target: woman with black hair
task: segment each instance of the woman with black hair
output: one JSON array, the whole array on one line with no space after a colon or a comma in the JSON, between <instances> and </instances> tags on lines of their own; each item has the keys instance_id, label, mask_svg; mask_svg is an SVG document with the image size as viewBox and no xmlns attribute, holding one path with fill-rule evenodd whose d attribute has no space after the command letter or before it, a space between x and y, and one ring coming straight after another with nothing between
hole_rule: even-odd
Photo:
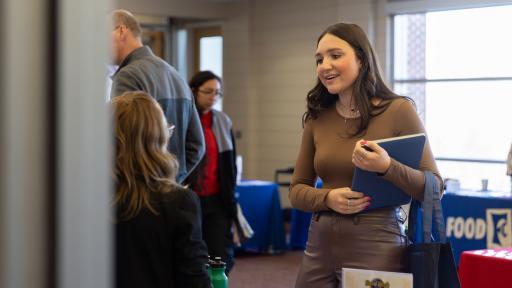
<instances>
[{"instance_id":1,"label":"woman with black hair","mask_svg":"<svg viewBox=\"0 0 512 288\"><path fill-rule=\"evenodd\" d=\"M192 90L200 117L206 144L206 153L199 166L192 174L188 181L199 196L203 213L203 238L207 245L209 254L212 258L220 256L226 264L226 275L234 265L234 251L233 236L231 228L237 212L236 203L234 192L236 184L236 153L231 120L226 114L213 108L214 104L222 95L222 79L210 71L201 71L194 75L188 83Z\"/></svg>"}]
</instances>

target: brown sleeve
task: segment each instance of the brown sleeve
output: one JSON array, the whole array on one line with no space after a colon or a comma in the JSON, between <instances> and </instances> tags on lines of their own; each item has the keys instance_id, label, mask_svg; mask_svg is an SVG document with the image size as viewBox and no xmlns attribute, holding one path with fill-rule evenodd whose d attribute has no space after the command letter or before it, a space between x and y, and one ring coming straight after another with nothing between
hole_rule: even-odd
<instances>
[{"instance_id":1,"label":"brown sleeve","mask_svg":"<svg viewBox=\"0 0 512 288\"><path fill-rule=\"evenodd\" d=\"M422 171L431 171L437 178L440 189L439 193L442 193L442 179L438 170L427 138L424 148L423 155L420 164L419 170L414 169L403 164L391 158L391 163L389 168L383 178L389 181L409 194L415 199L419 200L423 200L425 178ZM413 105L410 101L404 100L400 105L397 110L394 123L398 136L419 133L425 133L425 130L421 121L419 118Z\"/></svg>"},{"instance_id":2,"label":"brown sleeve","mask_svg":"<svg viewBox=\"0 0 512 288\"><path fill-rule=\"evenodd\" d=\"M317 176L314 167L314 162L315 148L313 134L311 130L311 122L307 122L303 131L302 140L289 191L289 198L292 206L298 209L306 211L312 211L329 210L325 203L325 199L330 189L318 189L314 188Z\"/></svg>"}]
</instances>

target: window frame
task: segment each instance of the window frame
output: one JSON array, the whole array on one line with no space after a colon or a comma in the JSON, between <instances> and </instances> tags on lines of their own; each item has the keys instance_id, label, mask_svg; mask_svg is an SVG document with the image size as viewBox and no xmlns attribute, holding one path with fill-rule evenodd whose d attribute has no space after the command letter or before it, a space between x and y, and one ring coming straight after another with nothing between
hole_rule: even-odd
<instances>
[{"instance_id":1,"label":"window frame","mask_svg":"<svg viewBox=\"0 0 512 288\"><path fill-rule=\"evenodd\" d=\"M408 5L402 5L398 3L389 3L390 2L402 2L400 1L389 1L386 9L389 21L388 40L388 47L390 47L388 58L388 66L389 80L393 89L398 84L424 84L425 86L430 83L445 82L466 82L495 81L512 81L512 77L507 76L501 77L477 77L441 78L427 79L425 74L424 77L396 78L395 55L395 16L410 14L426 14L432 12L436 12L454 10L460 10L474 8L482 8L500 6L511 6L512 2L500 3L496 4L496 1L470 1L473 3L457 3L460 1L448 1L446 9L440 8L440 6L430 6L422 1L417 1L419 5L408 9L403 8ZM506 162L505 160L497 159L475 158L469 158L448 157L451 155L443 155L443 157L436 157L436 161L442 161L462 163L483 164L493 164L505 166ZM424 107L427 103L421 103ZM503 159L507 156L503 155ZM395 9L399 7L401 9Z\"/></svg>"}]
</instances>

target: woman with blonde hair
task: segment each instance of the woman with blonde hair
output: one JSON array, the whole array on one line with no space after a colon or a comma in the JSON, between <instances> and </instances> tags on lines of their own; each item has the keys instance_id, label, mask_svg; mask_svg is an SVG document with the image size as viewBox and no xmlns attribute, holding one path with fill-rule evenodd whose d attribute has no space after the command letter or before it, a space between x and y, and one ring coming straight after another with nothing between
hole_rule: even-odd
<instances>
[{"instance_id":1,"label":"woman with blonde hair","mask_svg":"<svg viewBox=\"0 0 512 288\"><path fill-rule=\"evenodd\" d=\"M198 199L195 193L178 185L174 180L178 165L174 156L168 152L166 148L170 132L161 108L155 100L144 92L137 91L125 93L113 99L112 104L115 127L115 159L114 176L115 192L113 203L116 209L116 287L210 287L210 281L206 270L207 250L202 238L201 225L201 212Z\"/></svg>"}]
</instances>

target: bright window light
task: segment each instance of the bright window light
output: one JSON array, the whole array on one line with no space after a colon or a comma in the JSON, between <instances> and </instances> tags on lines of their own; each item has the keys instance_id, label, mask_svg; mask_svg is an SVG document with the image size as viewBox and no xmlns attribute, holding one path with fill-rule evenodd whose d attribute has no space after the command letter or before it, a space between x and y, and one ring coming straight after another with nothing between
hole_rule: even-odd
<instances>
[{"instance_id":1,"label":"bright window light","mask_svg":"<svg viewBox=\"0 0 512 288\"><path fill-rule=\"evenodd\" d=\"M432 149L436 158L475 159L490 161L501 161L505 160L512 141L511 111L512 103L512 37L509 36L512 25L512 5L481 8L398 15L393 17L394 37L393 85L396 92L413 98L416 102L419 114L424 122ZM505 164L469 162L436 161L444 178L458 178L463 188L474 189L480 188L482 178L489 179L489 189L494 190L510 191L510 179L505 174Z\"/></svg>"}]
</instances>

